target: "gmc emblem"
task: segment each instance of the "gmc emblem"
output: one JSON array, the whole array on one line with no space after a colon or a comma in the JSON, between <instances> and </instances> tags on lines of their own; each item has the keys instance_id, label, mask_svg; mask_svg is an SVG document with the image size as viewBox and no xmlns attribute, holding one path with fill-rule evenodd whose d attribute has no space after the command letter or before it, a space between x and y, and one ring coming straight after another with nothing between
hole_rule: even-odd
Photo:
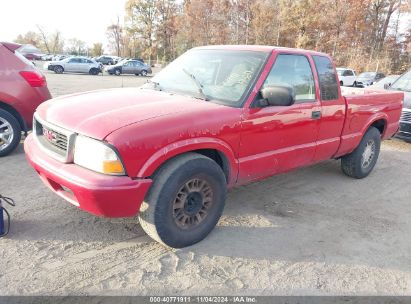
<instances>
[{"instance_id":1,"label":"gmc emblem","mask_svg":"<svg viewBox=\"0 0 411 304\"><path fill-rule=\"evenodd\" d=\"M50 142L55 142L57 139L57 135L53 131L46 129L43 128L43 134L47 140L52 141Z\"/></svg>"}]
</instances>

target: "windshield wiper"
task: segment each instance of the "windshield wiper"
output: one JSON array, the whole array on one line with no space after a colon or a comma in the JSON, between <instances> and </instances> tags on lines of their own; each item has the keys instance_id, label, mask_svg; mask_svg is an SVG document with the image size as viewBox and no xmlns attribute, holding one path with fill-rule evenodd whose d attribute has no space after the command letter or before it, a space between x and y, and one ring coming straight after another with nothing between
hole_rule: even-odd
<instances>
[{"instance_id":1,"label":"windshield wiper","mask_svg":"<svg viewBox=\"0 0 411 304\"><path fill-rule=\"evenodd\" d=\"M182 71L190 77L196 85L198 87L198 91L202 97L205 101L209 101L210 100L204 92L203 90L203 86L198 80L195 76L195 75L191 73L184 68L182 68Z\"/></svg>"}]
</instances>

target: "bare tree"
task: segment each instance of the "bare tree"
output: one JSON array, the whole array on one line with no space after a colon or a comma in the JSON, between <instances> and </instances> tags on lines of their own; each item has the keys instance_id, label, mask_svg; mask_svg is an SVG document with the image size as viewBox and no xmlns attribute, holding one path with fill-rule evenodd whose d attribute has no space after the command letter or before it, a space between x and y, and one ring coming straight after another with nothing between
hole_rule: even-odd
<instances>
[{"instance_id":1,"label":"bare tree","mask_svg":"<svg viewBox=\"0 0 411 304\"><path fill-rule=\"evenodd\" d=\"M114 45L115 51L117 56L121 57L121 52L123 37L123 29L120 23L119 17L117 17L117 23L112 24L108 27L106 32L108 37L111 44Z\"/></svg>"},{"instance_id":2,"label":"bare tree","mask_svg":"<svg viewBox=\"0 0 411 304\"><path fill-rule=\"evenodd\" d=\"M48 38L45 32L41 27L40 25L36 25L36 26L39 31L44 45L46 50L49 55L51 53L48 42Z\"/></svg>"}]
</instances>

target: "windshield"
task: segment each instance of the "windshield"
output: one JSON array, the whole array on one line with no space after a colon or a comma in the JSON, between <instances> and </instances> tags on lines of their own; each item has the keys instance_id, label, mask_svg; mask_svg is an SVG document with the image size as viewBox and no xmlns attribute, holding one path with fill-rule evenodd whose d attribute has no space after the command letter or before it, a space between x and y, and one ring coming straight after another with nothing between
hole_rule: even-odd
<instances>
[{"instance_id":1,"label":"windshield","mask_svg":"<svg viewBox=\"0 0 411 304\"><path fill-rule=\"evenodd\" d=\"M345 70L343 69L338 69L337 67L337 73L339 76L343 76L342 75Z\"/></svg>"},{"instance_id":2,"label":"windshield","mask_svg":"<svg viewBox=\"0 0 411 304\"><path fill-rule=\"evenodd\" d=\"M411 71L409 71L403 75L396 81L391 85L390 89L411 92Z\"/></svg>"},{"instance_id":3,"label":"windshield","mask_svg":"<svg viewBox=\"0 0 411 304\"><path fill-rule=\"evenodd\" d=\"M250 86L266 60L268 53L247 51L209 50L193 50L187 52L171 63L153 78L152 81L144 86L146 88L152 88L161 90L186 94L191 96L221 103L231 106L241 106L242 97Z\"/></svg>"},{"instance_id":4,"label":"windshield","mask_svg":"<svg viewBox=\"0 0 411 304\"><path fill-rule=\"evenodd\" d=\"M376 74L375 72L365 72L363 73L362 73L357 77L362 78L374 78Z\"/></svg>"}]
</instances>

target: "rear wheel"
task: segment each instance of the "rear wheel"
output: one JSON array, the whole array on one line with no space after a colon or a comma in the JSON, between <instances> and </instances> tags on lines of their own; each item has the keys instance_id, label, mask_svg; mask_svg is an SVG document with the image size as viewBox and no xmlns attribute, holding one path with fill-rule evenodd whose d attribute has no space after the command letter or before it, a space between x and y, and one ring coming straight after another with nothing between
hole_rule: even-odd
<instances>
[{"instance_id":1,"label":"rear wheel","mask_svg":"<svg viewBox=\"0 0 411 304\"><path fill-rule=\"evenodd\" d=\"M342 171L347 175L354 178L360 179L368 176L373 169L377 161L380 152L381 136L380 132L375 127L371 127L365 134L357 148L351 153L341 158L341 163Z\"/></svg>"},{"instance_id":2,"label":"rear wheel","mask_svg":"<svg viewBox=\"0 0 411 304\"><path fill-rule=\"evenodd\" d=\"M15 117L8 112L0 109L0 157L7 155L13 151L18 145L20 141L21 137L21 127L19 123Z\"/></svg>"},{"instance_id":3,"label":"rear wheel","mask_svg":"<svg viewBox=\"0 0 411 304\"><path fill-rule=\"evenodd\" d=\"M61 66L55 66L54 68L54 72L58 74L60 74L64 72L64 68Z\"/></svg>"},{"instance_id":4,"label":"rear wheel","mask_svg":"<svg viewBox=\"0 0 411 304\"><path fill-rule=\"evenodd\" d=\"M174 248L180 248L192 245L204 239L216 225L223 211L226 195L226 181L223 171L216 162L202 155L195 153L187 153L173 159L160 168L153 178L153 183L145 200L140 208L139 219L141 226L150 237L161 243Z\"/></svg>"},{"instance_id":5,"label":"rear wheel","mask_svg":"<svg viewBox=\"0 0 411 304\"><path fill-rule=\"evenodd\" d=\"M343 81L340 81L340 86L343 86Z\"/></svg>"},{"instance_id":6,"label":"rear wheel","mask_svg":"<svg viewBox=\"0 0 411 304\"><path fill-rule=\"evenodd\" d=\"M356 81L353 82L353 87L356 87L357 85Z\"/></svg>"}]
</instances>

